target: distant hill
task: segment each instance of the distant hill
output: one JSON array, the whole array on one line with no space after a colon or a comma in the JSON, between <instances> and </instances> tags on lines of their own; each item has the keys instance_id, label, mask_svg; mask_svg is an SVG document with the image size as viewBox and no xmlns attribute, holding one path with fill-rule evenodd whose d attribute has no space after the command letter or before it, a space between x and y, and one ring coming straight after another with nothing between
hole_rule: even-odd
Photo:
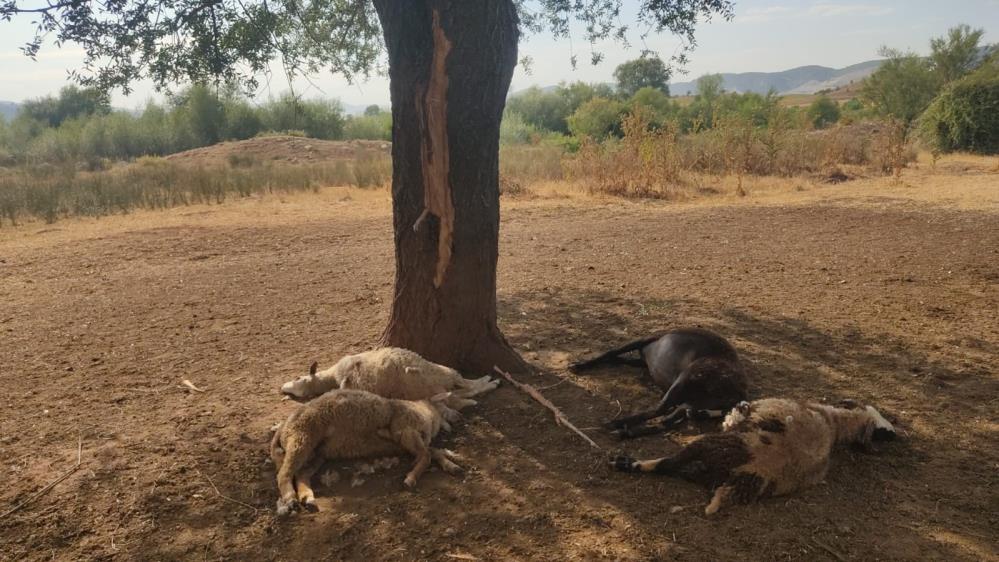
<instances>
[{"instance_id":1,"label":"distant hill","mask_svg":"<svg viewBox=\"0 0 999 562\"><path fill-rule=\"evenodd\" d=\"M20 105L14 102L4 101L0 101L0 114L5 120L9 121L13 119L17 112Z\"/></svg>"},{"instance_id":2,"label":"distant hill","mask_svg":"<svg viewBox=\"0 0 999 562\"><path fill-rule=\"evenodd\" d=\"M764 94L773 89L782 95L799 94L813 94L822 90L834 90L853 83L858 83L876 70L882 64L883 60L871 60L839 69L835 69L816 65L804 66L778 72L723 73L723 87L726 91L743 93L752 92ZM693 95L696 91L696 80L688 82L676 82L669 85L671 96ZM546 92L554 90L557 86L539 86L541 90ZM517 96L529 88L510 92L509 97Z\"/></svg>"},{"instance_id":3,"label":"distant hill","mask_svg":"<svg viewBox=\"0 0 999 562\"><path fill-rule=\"evenodd\" d=\"M239 141L229 141L176 153L166 156L168 160L183 164L207 166L225 165L230 162L230 158L235 155L257 162L279 162L308 165L318 162L341 160L354 160L364 155L380 154L389 155L392 143L385 141L354 140L350 141L333 141L291 136L276 135L253 138Z\"/></svg>"},{"instance_id":4,"label":"distant hill","mask_svg":"<svg viewBox=\"0 0 999 562\"><path fill-rule=\"evenodd\" d=\"M872 73L882 64L883 60L872 60L838 69L814 65L799 67L779 72L722 73L724 90L743 93L747 92L766 93L772 89L781 94L810 94L826 89L835 89L863 79ZM696 81L670 83L670 93L675 96L689 95L696 92Z\"/></svg>"}]
</instances>

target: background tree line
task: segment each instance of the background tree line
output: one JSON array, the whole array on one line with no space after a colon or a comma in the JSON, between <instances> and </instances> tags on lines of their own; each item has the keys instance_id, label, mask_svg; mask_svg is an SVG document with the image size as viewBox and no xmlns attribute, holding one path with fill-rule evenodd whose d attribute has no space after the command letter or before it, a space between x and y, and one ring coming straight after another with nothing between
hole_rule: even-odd
<instances>
[{"instance_id":1,"label":"background tree line","mask_svg":"<svg viewBox=\"0 0 999 562\"><path fill-rule=\"evenodd\" d=\"M809 106L784 107L775 91L767 94L724 92L721 75L701 76L693 97L673 98L669 96L667 71L661 61L649 56L623 64L615 71L616 85L573 83L547 89L531 88L510 98L502 135L504 142L555 142L575 149L580 138L588 137L599 141L622 136L622 123L627 116L640 113L652 128L669 124L683 134L709 130L726 121L735 120L760 128L822 129L840 122L848 124L862 120L881 119L899 121L906 132L916 132L929 147L942 151L966 150L990 153L999 151L999 54L995 46L982 45L983 30L960 25L949 30L946 36L932 39L928 58L886 47L880 51L886 60L882 66L864 81L857 97L842 103L820 94Z\"/></svg>"},{"instance_id":2,"label":"background tree line","mask_svg":"<svg viewBox=\"0 0 999 562\"><path fill-rule=\"evenodd\" d=\"M229 140L248 139L262 134L279 133L331 140L348 139L388 140L391 135L391 114L374 105L368 107L363 115L346 116L339 101L332 100L306 100L288 93L261 104L254 104L234 91L194 85L169 98L165 103L148 102L142 109L134 112L113 109L107 98L95 90L67 86L57 95L26 101L10 123L0 120L0 163L91 161L99 159L127 159L150 155L163 155Z\"/></svg>"},{"instance_id":3,"label":"background tree line","mask_svg":"<svg viewBox=\"0 0 999 562\"><path fill-rule=\"evenodd\" d=\"M564 83L551 88L532 87L509 97L500 135L504 145L550 143L575 152L585 137L599 142L622 137L624 119L639 112L651 129L669 126L682 135L711 130L721 123L735 121L759 129L816 129L874 119L896 120L935 151L969 150L988 153L999 152L999 54L994 46L982 46L983 31L962 24L951 29L946 36L932 39L928 57L884 47L885 63L863 82L859 96L842 103L820 94L809 106L785 107L775 91L768 94L725 92L720 74L701 76L695 95L678 99L669 95L669 70L660 58L648 54L615 68L615 84ZM262 104L254 104L233 90L194 85L161 104L150 102L137 112L113 110L105 97L95 90L68 86L57 95L25 102L12 122L0 121L0 163L57 162L134 158L145 155L162 155L230 140L241 140L268 133L285 133L332 140L353 139L389 140L391 136L391 114L371 105L363 115L347 116L336 100L304 100L289 93Z\"/></svg>"}]
</instances>

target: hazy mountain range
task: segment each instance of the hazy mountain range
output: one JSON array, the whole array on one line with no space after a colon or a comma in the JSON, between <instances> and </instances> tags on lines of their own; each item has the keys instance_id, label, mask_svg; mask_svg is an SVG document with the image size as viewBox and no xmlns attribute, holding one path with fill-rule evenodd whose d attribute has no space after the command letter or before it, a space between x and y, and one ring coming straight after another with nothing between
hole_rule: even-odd
<instances>
[{"instance_id":1,"label":"hazy mountain range","mask_svg":"<svg viewBox=\"0 0 999 562\"><path fill-rule=\"evenodd\" d=\"M839 69L813 65L799 67L779 72L722 73L724 90L743 93L747 92L766 93L772 89L781 94L810 94L827 89L835 89L863 79L872 73L882 64L883 60L871 60ZM696 81L670 83L670 94L675 95L688 95L696 92Z\"/></svg>"},{"instance_id":2,"label":"hazy mountain range","mask_svg":"<svg viewBox=\"0 0 999 562\"><path fill-rule=\"evenodd\" d=\"M16 113L18 108L18 104L13 102L5 101L0 101L0 116L9 121L13 118Z\"/></svg>"}]
</instances>

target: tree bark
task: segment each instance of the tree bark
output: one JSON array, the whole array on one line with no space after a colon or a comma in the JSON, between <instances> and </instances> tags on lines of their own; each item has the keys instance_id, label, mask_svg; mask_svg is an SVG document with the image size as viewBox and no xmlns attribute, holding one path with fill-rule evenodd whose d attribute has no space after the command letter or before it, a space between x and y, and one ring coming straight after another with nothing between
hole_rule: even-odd
<instances>
[{"instance_id":1,"label":"tree bark","mask_svg":"<svg viewBox=\"0 0 999 562\"><path fill-rule=\"evenodd\" d=\"M513 0L375 0L388 51L393 117L393 206L396 264L395 289L390 319L382 338L382 344L410 349L433 361L467 372L488 374L496 364L505 370L522 371L528 366L508 344L497 326L496 297L499 221L498 160L500 122L517 57L518 23Z\"/></svg>"}]
</instances>

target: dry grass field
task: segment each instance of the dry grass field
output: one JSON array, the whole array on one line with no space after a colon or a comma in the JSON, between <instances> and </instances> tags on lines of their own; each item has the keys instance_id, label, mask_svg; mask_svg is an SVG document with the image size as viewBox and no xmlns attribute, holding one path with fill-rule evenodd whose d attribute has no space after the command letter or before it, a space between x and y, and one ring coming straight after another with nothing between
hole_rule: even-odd
<instances>
[{"instance_id":1,"label":"dry grass field","mask_svg":"<svg viewBox=\"0 0 999 562\"><path fill-rule=\"evenodd\" d=\"M430 471L414 491L403 491L401 465L351 486L349 478L318 490L321 512L276 519L274 469L267 459L269 428L294 408L276 390L315 360L324 365L374 344L386 320L392 287L391 215L387 191L332 188L105 217L26 223L0 229L0 511L5 512L74 466L82 442L80 469L17 512L0 517L0 560L736 560L999 560L999 172L996 159L956 156L906 169L900 179L869 177L832 185L813 180L748 178L741 198L727 179L712 187L714 196L669 202L625 200L590 194L577 184L539 184L527 195L504 199L498 286L500 323L511 341L539 371L521 378L538 388L605 449L599 452L553 423L549 413L507 385L487 396L443 443L466 458L461 478ZM752 366L752 395L822 400L849 397L876 404L900 426L903 438L872 454L839 451L826 483L802 493L704 517L708 491L679 480L612 473L604 459L620 450L646 457L673 450L709 425L622 443L597 427L618 412L652 404L658 396L631 368L606 368L576 376L565 369L569 361L679 324L703 325L728 336ZM204 392L181 386L186 378Z\"/></svg>"}]
</instances>

